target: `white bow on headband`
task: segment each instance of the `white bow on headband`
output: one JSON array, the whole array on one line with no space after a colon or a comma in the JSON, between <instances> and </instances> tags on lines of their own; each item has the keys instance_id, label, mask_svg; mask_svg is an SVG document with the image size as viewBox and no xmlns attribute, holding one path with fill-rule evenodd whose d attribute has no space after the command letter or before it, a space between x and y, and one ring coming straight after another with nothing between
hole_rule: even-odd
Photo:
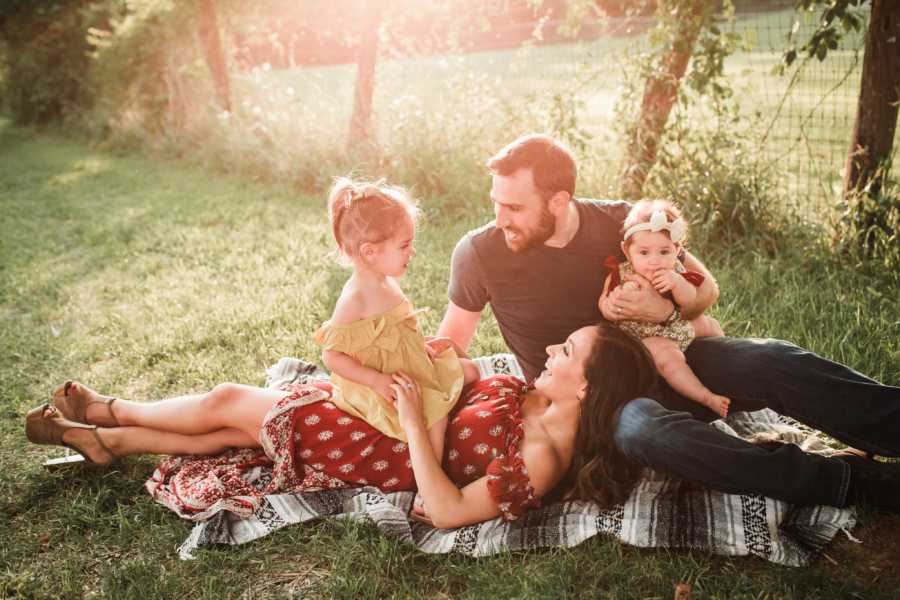
<instances>
[{"instance_id":1,"label":"white bow on headband","mask_svg":"<svg viewBox=\"0 0 900 600\"><path fill-rule=\"evenodd\" d=\"M663 230L668 231L672 242L678 243L684 238L686 227L684 220L679 218L669 223L665 212L661 210L657 210L652 213L649 222L639 223L632 226L625 232L624 239L626 240L637 232L644 231L658 232Z\"/></svg>"}]
</instances>

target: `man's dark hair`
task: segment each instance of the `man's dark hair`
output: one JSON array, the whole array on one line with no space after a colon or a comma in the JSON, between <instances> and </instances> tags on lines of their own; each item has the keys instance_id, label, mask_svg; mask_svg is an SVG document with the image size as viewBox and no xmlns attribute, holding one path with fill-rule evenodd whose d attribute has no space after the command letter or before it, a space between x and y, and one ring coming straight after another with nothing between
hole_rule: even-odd
<instances>
[{"instance_id":1,"label":"man's dark hair","mask_svg":"<svg viewBox=\"0 0 900 600\"><path fill-rule=\"evenodd\" d=\"M559 191L564 191L573 197L577 171L574 157L570 149L550 136L538 134L529 134L521 137L509 144L488 160L487 165L492 172L502 176L508 176L523 168L532 170L535 185L543 198L548 199Z\"/></svg>"}]
</instances>

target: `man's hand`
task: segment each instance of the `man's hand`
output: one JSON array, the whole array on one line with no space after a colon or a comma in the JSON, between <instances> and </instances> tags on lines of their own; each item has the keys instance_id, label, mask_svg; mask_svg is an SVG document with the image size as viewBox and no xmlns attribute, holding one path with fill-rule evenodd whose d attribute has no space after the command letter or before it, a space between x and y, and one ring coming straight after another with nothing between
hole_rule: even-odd
<instances>
[{"instance_id":1,"label":"man's hand","mask_svg":"<svg viewBox=\"0 0 900 600\"><path fill-rule=\"evenodd\" d=\"M659 323L665 322L669 317L674 309L674 304L661 296L651 283L640 275L634 274L626 277L622 285L610 291L606 303L606 310L602 311L606 318L612 320L634 320ZM639 289L626 289L627 282L632 282L637 285ZM629 284L627 288L633 288Z\"/></svg>"}]
</instances>

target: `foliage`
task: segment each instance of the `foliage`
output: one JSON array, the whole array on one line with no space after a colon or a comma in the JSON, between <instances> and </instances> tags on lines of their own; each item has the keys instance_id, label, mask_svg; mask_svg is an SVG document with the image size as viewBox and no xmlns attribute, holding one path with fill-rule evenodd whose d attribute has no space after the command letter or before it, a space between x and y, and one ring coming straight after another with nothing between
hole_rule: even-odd
<instances>
[{"instance_id":1,"label":"foliage","mask_svg":"<svg viewBox=\"0 0 900 600\"><path fill-rule=\"evenodd\" d=\"M778 194L778 170L763 159L758 151L749 118L743 115L724 70L725 61L743 42L729 26L734 17L733 6L727 1L720 13L693 13L694 3L668 0L659 4L657 24L650 35L651 47L632 59L622 99L617 109L622 139L630 144L635 138L644 86L651 78L663 76L667 57L674 51L686 18L703 18L689 67L678 93L676 106L662 135L657 161L646 183L644 195L669 198L682 206L695 228L695 237L712 247L746 246L758 248L769 254L775 253L784 239L791 207L789 202Z\"/></svg>"},{"instance_id":2,"label":"foliage","mask_svg":"<svg viewBox=\"0 0 900 600\"><path fill-rule=\"evenodd\" d=\"M884 178L884 174L877 174L870 182L870 186L852 194L837 206L843 212L835 228L838 252L850 260L858 269L894 285L900 287L900 183L872 186ZM877 187L877 191L870 188Z\"/></svg>"},{"instance_id":3,"label":"foliage","mask_svg":"<svg viewBox=\"0 0 900 600\"><path fill-rule=\"evenodd\" d=\"M799 15L795 20L788 42L788 47L783 51L782 68L791 66L800 54L806 54L808 58L816 57L820 61L824 60L830 50L836 50L845 33L852 30L858 32L865 23L865 17L862 7L870 0L796 0L797 11L814 12L818 7L823 7L818 26L808 39L798 47L796 36L799 26Z\"/></svg>"},{"instance_id":4,"label":"foliage","mask_svg":"<svg viewBox=\"0 0 900 600\"><path fill-rule=\"evenodd\" d=\"M0 44L4 47L0 54L5 74L2 93L7 110L19 123L37 125L61 121L89 108L96 97L94 92L83 77L88 70L90 48L85 39L85 32L91 27L101 25L106 17L106 10L102 3L89 0L64 1L60 0L41 0L37 2L16 0L4 3L0 11Z\"/></svg>"},{"instance_id":5,"label":"foliage","mask_svg":"<svg viewBox=\"0 0 900 600\"><path fill-rule=\"evenodd\" d=\"M182 72L195 70L191 29L195 19L193 3L177 3L172 0L130 0L117 6L106 27L92 29L86 33L88 42L95 50L89 76L92 89L102 90L97 107L85 123L101 138L113 131L122 136L132 135L144 138L166 131L167 121L179 112L171 109L176 102L189 102L190 93L178 76Z\"/></svg>"}]
</instances>

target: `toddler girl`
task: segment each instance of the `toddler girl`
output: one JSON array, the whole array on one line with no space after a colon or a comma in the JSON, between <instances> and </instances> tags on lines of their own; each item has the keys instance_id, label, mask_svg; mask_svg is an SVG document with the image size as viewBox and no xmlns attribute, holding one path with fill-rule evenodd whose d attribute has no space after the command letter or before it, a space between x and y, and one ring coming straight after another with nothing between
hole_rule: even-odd
<instances>
[{"instance_id":1,"label":"toddler girl","mask_svg":"<svg viewBox=\"0 0 900 600\"><path fill-rule=\"evenodd\" d=\"M470 360L459 357L447 338L426 343L417 325L417 313L397 283L415 254L414 239L417 208L403 189L386 185L382 182L365 183L343 178L335 182L328 199L329 215L335 240L342 258L352 267L353 273L345 284L330 319L316 332L315 341L324 348L322 357L335 387L333 402L346 412L363 419L386 435L406 442L394 403L392 372L402 371L416 381L420 387L424 414L432 447L438 460L442 461L444 435L448 413L457 401L463 386L479 378L477 367Z\"/></svg>"},{"instance_id":2,"label":"toddler girl","mask_svg":"<svg viewBox=\"0 0 900 600\"><path fill-rule=\"evenodd\" d=\"M644 201L635 204L625 219L622 246L627 261L620 263L610 256L606 265L610 270L600 302L604 301L610 290L621 284L627 288L638 288L638 283L624 280L627 275L638 274L648 281L656 290L670 299L678 306L691 302L696 296L696 287L702 283L704 278L700 273L685 270L678 258L682 250L687 231L686 223L674 205L662 200ZM704 405L723 417L727 415L730 399L712 392L702 384L687 364L683 352L695 337L723 336L722 329L714 318L702 315L691 321L679 319L664 324L627 320L618 321L617 325L632 336L641 340L651 353L661 375L680 394Z\"/></svg>"}]
</instances>

